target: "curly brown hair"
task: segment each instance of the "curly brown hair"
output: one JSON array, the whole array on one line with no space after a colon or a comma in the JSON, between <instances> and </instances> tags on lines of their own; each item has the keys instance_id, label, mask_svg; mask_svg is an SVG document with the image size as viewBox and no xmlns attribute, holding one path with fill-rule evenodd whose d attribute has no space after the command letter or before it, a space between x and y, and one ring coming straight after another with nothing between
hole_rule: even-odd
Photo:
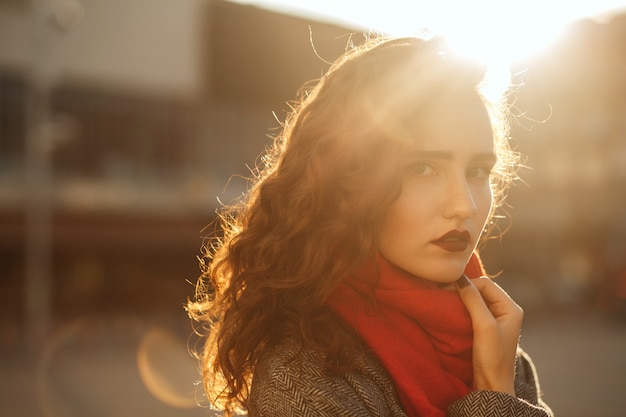
<instances>
[{"instance_id":1,"label":"curly brown hair","mask_svg":"<svg viewBox=\"0 0 626 417\"><path fill-rule=\"evenodd\" d=\"M197 285L195 299L186 305L190 316L202 324L208 335L201 355L203 382L210 401L230 413L245 407L255 365L264 352L286 335L296 338L302 345L322 352L329 368L348 369L354 366L355 338L334 319L326 306L327 299L338 284L376 251L378 227L387 209L401 191L398 157L415 143L410 127L434 98L449 88L468 90L483 97L491 115L498 162L493 172L494 205L500 205L506 188L515 176L516 155L508 146L504 99L488 102L478 90L484 79L484 68L453 56L442 39L407 38L371 40L345 53L316 84L304 88L273 145L266 153L245 198L220 212L223 237L208 244L201 260L202 274Z\"/></svg>"}]
</instances>

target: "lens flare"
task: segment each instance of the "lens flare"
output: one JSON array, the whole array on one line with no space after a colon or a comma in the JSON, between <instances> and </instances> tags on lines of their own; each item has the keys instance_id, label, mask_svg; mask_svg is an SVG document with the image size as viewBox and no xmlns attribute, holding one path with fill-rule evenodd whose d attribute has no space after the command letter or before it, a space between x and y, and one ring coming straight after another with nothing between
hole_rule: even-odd
<instances>
[{"instance_id":1,"label":"lens flare","mask_svg":"<svg viewBox=\"0 0 626 417\"><path fill-rule=\"evenodd\" d=\"M137 364L140 376L147 389L159 400L168 405L179 408L197 408L196 389L193 385L193 381L199 379L196 362L188 352L184 343L169 332L156 326L145 334L139 346L137 354Z\"/></svg>"}]
</instances>

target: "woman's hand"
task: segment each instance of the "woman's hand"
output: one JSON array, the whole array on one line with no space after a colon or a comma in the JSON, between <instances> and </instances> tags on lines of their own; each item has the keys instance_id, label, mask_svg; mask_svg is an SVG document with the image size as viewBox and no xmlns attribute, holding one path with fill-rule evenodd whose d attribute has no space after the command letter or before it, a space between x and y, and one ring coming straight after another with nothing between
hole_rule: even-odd
<instances>
[{"instance_id":1,"label":"woman's hand","mask_svg":"<svg viewBox=\"0 0 626 417\"><path fill-rule=\"evenodd\" d=\"M496 284L490 279L486 277L470 280L464 274L457 282L458 292L471 317L474 333L473 356L474 387L479 390L486 390L499 391L514 395L515 359L524 311Z\"/></svg>"}]
</instances>

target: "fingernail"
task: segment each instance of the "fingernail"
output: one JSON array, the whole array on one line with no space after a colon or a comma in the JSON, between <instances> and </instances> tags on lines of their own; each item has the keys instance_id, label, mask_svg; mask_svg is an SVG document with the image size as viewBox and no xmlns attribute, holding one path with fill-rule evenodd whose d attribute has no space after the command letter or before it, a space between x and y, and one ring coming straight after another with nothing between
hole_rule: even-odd
<instances>
[{"instance_id":1,"label":"fingernail","mask_svg":"<svg viewBox=\"0 0 626 417\"><path fill-rule=\"evenodd\" d=\"M459 279L457 279L456 284L458 287L459 288L464 288L470 284L468 277L464 274L463 273Z\"/></svg>"}]
</instances>

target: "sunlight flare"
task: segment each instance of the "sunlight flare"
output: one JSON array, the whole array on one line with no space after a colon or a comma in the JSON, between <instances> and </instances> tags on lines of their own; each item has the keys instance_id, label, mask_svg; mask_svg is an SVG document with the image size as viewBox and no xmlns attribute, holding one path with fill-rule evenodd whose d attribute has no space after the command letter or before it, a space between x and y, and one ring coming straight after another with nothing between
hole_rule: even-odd
<instances>
[{"instance_id":1,"label":"sunlight flare","mask_svg":"<svg viewBox=\"0 0 626 417\"><path fill-rule=\"evenodd\" d=\"M488 62L503 62L510 63L530 57L546 49L563 34L568 24L576 20L588 17L601 18L615 12L626 11L626 2L622 0L600 0L584 3L554 3L537 0L516 1L490 0L479 0L471 2L456 0L446 0L418 4L401 0L388 0L384 2L368 3L352 0L341 1L331 0L232 0L238 3L251 4L281 12L319 20L323 20L365 31L378 32L398 36L419 34L425 31L448 38L452 46L461 54Z\"/></svg>"}]
</instances>

